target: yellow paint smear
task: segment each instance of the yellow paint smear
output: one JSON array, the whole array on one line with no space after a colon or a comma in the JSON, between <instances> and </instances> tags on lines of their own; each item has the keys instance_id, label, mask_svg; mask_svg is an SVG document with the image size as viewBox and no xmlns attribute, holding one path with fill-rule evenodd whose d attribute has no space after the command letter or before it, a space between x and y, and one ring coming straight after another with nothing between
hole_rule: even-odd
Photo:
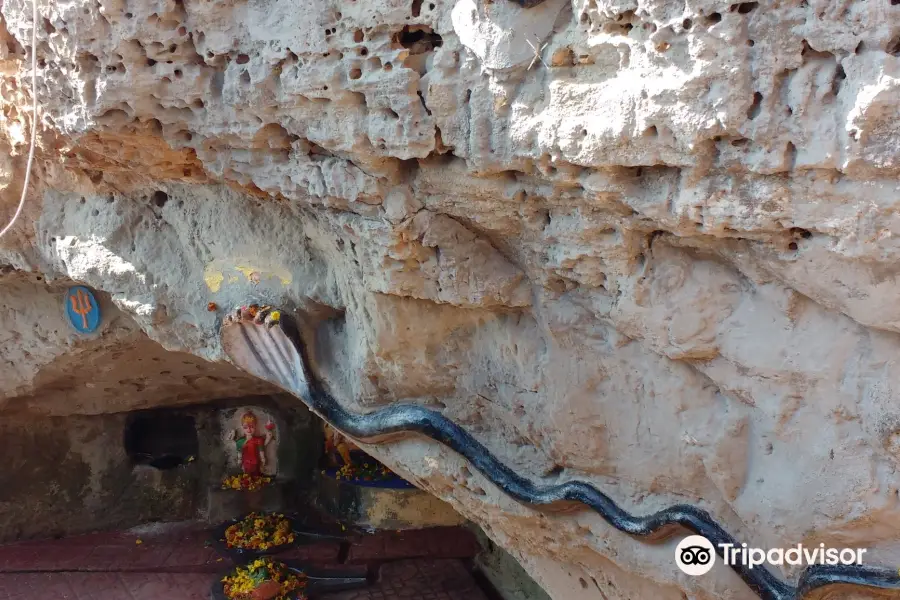
<instances>
[{"instance_id":1,"label":"yellow paint smear","mask_svg":"<svg viewBox=\"0 0 900 600\"><path fill-rule=\"evenodd\" d=\"M292 278L290 273L286 270L280 267L261 267L253 265L235 265L233 268L243 273L248 280L253 281L252 276L255 272L260 280L274 277L279 279L284 286L290 285Z\"/></svg>"},{"instance_id":2,"label":"yellow paint smear","mask_svg":"<svg viewBox=\"0 0 900 600\"><path fill-rule=\"evenodd\" d=\"M207 265L204 271L204 280L209 290L214 293L219 291L226 278L226 273L236 271L241 274L249 281L255 284L268 279L278 279L283 286L291 285L292 277L289 271L283 267L274 265L265 266L245 259L238 259L233 263L227 263L223 260L213 261ZM230 284L239 282L239 276L235 274L227 274L227 282Z\"/></svg>"},{"instance_id":3,"label":"yellow paint smear","mask_svg":"<svg viewBox=\"0 0 900 600\"><path fill-rule=\"evenodd\" d=\"M218 292L224 279L224 276L221 271L211 270L207 268L204 273L204 279L208 288L212 292Z\"/></svg>"}]
</instances>

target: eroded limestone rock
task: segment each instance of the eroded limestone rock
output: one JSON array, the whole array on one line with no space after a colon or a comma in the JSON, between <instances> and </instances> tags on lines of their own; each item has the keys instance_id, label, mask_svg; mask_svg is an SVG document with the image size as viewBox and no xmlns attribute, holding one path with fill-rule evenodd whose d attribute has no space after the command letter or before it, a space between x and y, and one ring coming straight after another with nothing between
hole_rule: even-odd
<instances>
[{"instance_id":1,"label":"eroded limestone rock","mask_svg":"<svg viewBox=\"0 0 900 600\"><path fill-rule=\"evenodd\" d=\"M504 0L323 1L104 2L95 4L38 2L40 144L33 186L23 219L0 244L0 389L4 406L37 413L82 414L141 407L171 397L160 370L140 374L140 389L123 398L121 377L94 389L68 372L80 360L109 361L116 352L148 353L164 362L190 352L174 379L195 400L261 384L216 363L222 311L250 298L320 316L316 362L330 391L348 407L360 410L395 402L426 403L464 426L516 471L540 481L587 480L637 514L682 501L701 506L740 539L761 547L824 543L867 547L873 564L898 564L898 417L896 231L900 6L890 2L779 2L551 0L530 8ZM752 598L752 592L727 568L700 579L682 576L671 559L675 541L650 546L620 533L589 512L541 512L511 501L451 451L412 437L365 449L458 509L514 555L554 598ZM30 121L30 2L6 0L0 11L0 218L10 215L19 196ZM109 302L101 334L86 340L69 331L58 306L59 293L74 280L92 286Z\"/></svg>"}]
</instances>

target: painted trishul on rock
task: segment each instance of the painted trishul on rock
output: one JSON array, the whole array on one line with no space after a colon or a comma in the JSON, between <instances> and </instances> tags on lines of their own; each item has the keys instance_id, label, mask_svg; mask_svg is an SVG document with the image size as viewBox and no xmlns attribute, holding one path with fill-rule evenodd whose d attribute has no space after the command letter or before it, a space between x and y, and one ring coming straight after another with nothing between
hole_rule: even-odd
<instances>
[{"instance_id":1,"label":"painted trishul on rock","mask_svg":"<svg viewBox=\"0 0 900 600\"><path fill-rule=\"evenodd\" d=\"M675 505L645 516L631 515L590 483L573 480L562 484L543 484L521 476L499 460L482 444L463 428L438 412L411 404L393 405L368 414L352 414L330 396L312 372L306 348L296 321L285 313L254 305L238 309L227 317L221 333L223 346L226 353L235 365L294 394L332 426L359 440L369 440L385 435L405 432L426 436L443 444L461 455L504 492L520 502L535 506L564 501L580 502L597 512L614 528L637 537L657 539L663 535L676 533L676 525L705 537L717 548L728 543L740 548L740 543L721 527L706 511L691 505ZM834 585L849 585L885 590L900 590L900 576L896 570L869 566L813 565L804 570L796 586L781 580L768 569L732 563L731 567L763 600L799 600L814 590Z\"/></svg>"}]
</instances>

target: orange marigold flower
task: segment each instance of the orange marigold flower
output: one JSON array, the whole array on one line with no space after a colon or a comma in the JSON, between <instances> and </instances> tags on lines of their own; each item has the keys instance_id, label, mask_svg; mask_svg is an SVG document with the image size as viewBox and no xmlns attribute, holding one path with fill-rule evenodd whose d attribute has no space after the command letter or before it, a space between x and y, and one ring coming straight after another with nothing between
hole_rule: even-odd
<instances>
[{"instance_id":1,"label":"orange marigold flower","mask_svg":"<svg viewBox=\"0 0 900 600\"><path fill-rule=\"evenodd\" d=\"M294 541L290 522L281 515L252 513L243 519L227 528L225 534L226 541L232 546L244 549L259 550L267 550L271 548L280 546Z\"/></svg>"}]
</instances>

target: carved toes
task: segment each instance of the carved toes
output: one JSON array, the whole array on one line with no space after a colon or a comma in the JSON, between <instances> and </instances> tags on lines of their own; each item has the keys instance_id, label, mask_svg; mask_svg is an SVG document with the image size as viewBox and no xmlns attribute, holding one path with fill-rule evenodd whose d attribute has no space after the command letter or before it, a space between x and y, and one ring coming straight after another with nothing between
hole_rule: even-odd
<instances>
[{"instance_id":1,"label":"carved toes","mask_svg":"<svg viewBox=\"0 0 900 600\"><path fill-rule=\"evenodd\" d=\"M253 319L254 323L260 325L264 323L268 315L272 310L271 306L263 306L258 309Z\"/></svg>"},{"instance_id":2,"label":"carved toes","mask_svg":"<svg viewBox=\"0 0 900 600\"><path fill-rule=\"evenodd\" d=\"M280 323L281 312L277 310L271 310L265 318L265 324L267 328L271 328Z\"/></svg>"},{"instance_id":3,"label":"carved toes","mask_svg":"<svg viewBox=\"0 0 900 600\"><path fill-rule=\"evenodd\" d=\"M257 325L265 325L268 329L279 324L282 316L281 311L267 305L261 306L257 304L251 304L238 307L225 316L225 324L235 324L245 322L251 322Z\"/></svg>"}]
</instances>

